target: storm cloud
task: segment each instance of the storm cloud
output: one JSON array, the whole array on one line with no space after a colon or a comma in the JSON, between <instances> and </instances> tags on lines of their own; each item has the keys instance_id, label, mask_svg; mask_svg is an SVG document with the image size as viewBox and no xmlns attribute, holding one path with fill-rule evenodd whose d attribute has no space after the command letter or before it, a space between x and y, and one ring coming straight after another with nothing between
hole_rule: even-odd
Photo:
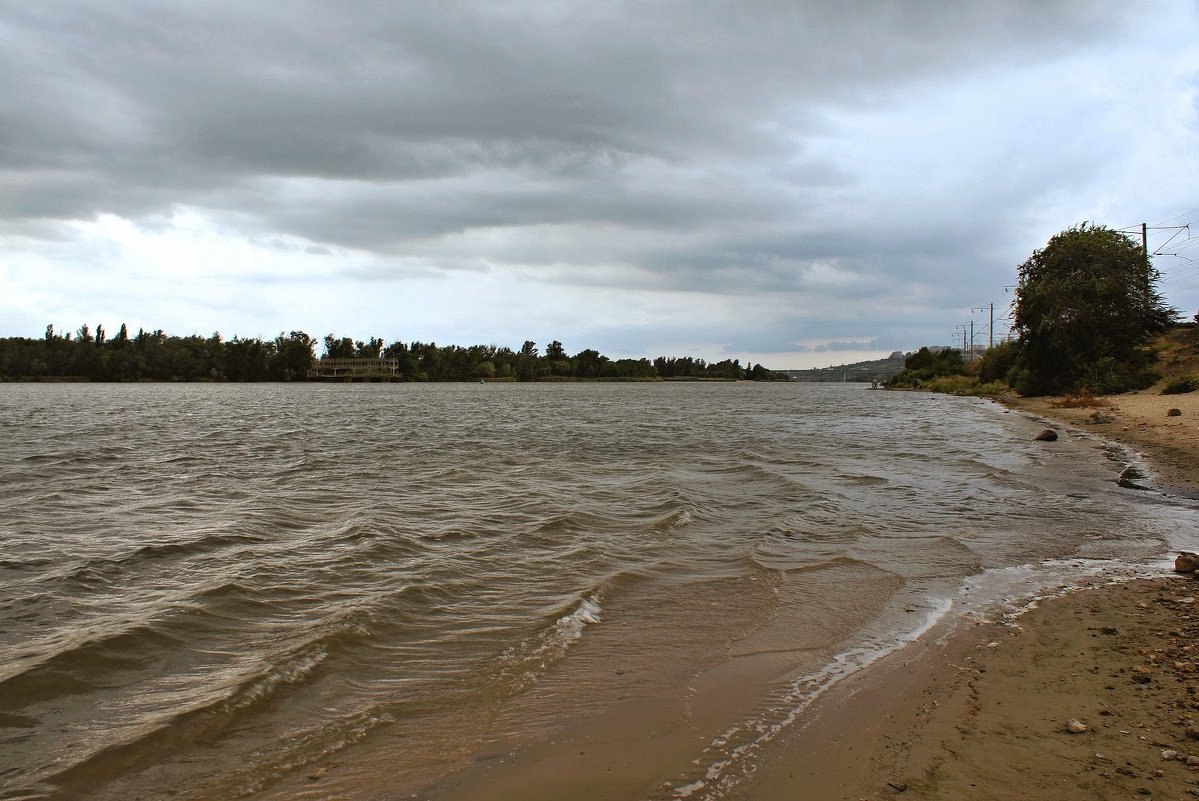
<instances>
[{"instance_id":1,"label":"storm cloud","mask_svg":"<svg viewBox=\"0 0 1199 801\"><path fill-rule=\"evenodd\" d=\"M941 342L982 303L1003 303L1016 265L1055 231L1088 219L1118 227L1146 221L1199 222L1196 89L1199 85L1199 19L1190 2L1152 4L1152 12L1112 2L884 3L832 3L401 3L297 2L261 5L226 2L14 4L0 11L0 290L0 334L35 335L49 321L66 328L87 320L171 330L269 336L282 330L517 345L526 338L637 356L671 352L754 358L779 369ZM1172 303L1196 305L1184 255L1159 258Z\"/></svg>"}]
</instances>

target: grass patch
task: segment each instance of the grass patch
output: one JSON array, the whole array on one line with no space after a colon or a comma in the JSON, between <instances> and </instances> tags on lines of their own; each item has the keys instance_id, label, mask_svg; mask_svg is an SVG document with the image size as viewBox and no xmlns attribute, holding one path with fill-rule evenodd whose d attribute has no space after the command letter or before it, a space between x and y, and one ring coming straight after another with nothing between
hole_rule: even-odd
<instances>
[{"instance_id":1,"label":"grass patch","mask_svg":"<svg viewBox=\"0 0 1199 801\"><path fill-rule=\"evenodd\" d=\"M1167 380L1161 391L1162 395L1179 394L1185 394L1199 389L1199 377L1192 375L1186 375L1182 376L1176 376Z\"/></svg>"},{"instance_id":2,"label":"grass patch","mask_svg":"<svg viewBox=\"0 0 1199 801\"><path fill-rule=\"evenodd\" d=\"M923 382L921 388L934 392L963 396L994 397L1002 394L1008 389L1006 385L998 381L981 383L974 376L966 375L953 375L934 378Z\"/></svg>"},{"instance_id":3,"label":"grass patch","mask_svg":"<svg viewBox=\"0 0 1199 801\"><path fill-rule=\"evenodd\" d=\"M1089 389L1085 388L1076 393L1065 395L1050 402L1050 406L1056 408L1106 408L1111 406L1110 402L1105 399L1095 396Z\"/></svg>"}]
</instances>

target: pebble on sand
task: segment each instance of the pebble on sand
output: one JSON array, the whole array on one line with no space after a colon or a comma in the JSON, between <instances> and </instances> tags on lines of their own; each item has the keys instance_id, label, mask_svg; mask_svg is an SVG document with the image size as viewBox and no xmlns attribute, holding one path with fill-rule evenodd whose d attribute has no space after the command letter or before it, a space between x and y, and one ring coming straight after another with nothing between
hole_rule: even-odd
<instances>
[{"instance_id":1,"label":"pebble on sand","mask_svg":"<svg viewBox=\"0 0 1199 801\"><path fill-rule=\"evenodd\" d=\"M1174 568L1175 572L1184 573L1190 573L1199 570L1199 554L1187 551L1179 551L1175 561Z\"/></svg>"}]
</instances>

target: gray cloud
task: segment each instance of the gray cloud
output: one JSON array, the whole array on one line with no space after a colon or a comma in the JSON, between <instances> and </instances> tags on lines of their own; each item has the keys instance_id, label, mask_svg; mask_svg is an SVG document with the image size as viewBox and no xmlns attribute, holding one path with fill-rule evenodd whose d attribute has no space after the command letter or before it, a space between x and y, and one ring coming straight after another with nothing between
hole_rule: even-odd
<instances>
[{"instance_id":1,"label":"gray cloud","mask_svg":"<svg viewBox=\"0 0 1199 801\"><path fill-rule=\"evenodd\" d=\"M888 144L887 115L926 93L990 81L1112 46L1132 15L1115 2L883 3L854 0L832 3L429 3L295 2L264 6L232 2L112 3L96 1L17 5L0 10L0 231L46 241L67 236L55 225L111 213L148 227L180 208L201 210L226 230L259 242L298 236L311 254L360 253L371 258L339 268L340 276L366 282L460 270L510 269L547 285L755 296L777 292L802 313L728 335L729 348L785 349L811 334L863 342L863 321L810 313L837 304L879 312L881 297L903 300L891 319L966 306L1009 265L1010 225L1035 201L1092 179L1115 145L1069 147L1055 118L1076 100L1063 97L1041 131L1026 109L1012 108L1012 125L989 141L952 140L953 108L928 106L927 133L919 115ZM1004 111L963 89L963 103L1001 118ZM884 332L877 319L866 340L911 330L906 322ZM966 259L982 280L953 281ZM681 339L704 332L678 324L670 334ZM652 335L633 326L610 342ZM852 142L861 120L880 127ZM908 162L927 165L919 183L913 181Z\"/></svg>"},{"instance_id":2,"label":"gray cloud","mask_svg":"<svg viewBox=\"0 0 1199 801\"><path fill-rule=\"evenodd\" d=\"M440 4L294 3L268 11L231 3L117 4L50 3L8 10L0 94L10 112L0 154L8 170L31 175L10 202L30 216L86 217L90 212L150 213L171 202L203 202L266 177L356 181L382 186L401 200L423 182L501 170L557 183L557 195L572 198L578 220L604 215L573 194L599 180L633 204L641 188L621 169L641 159L657 160L665 173L783 155L790 149L760 122L818 129L820 103L870 104L898 83L941 71L980 68L996 59L1040 58L1072 40L1111 35L1113 19L1091 5L1033 3L947 10L943 3L905 4L901 10L869 4L649 4ZM43 191L47 179L74 191ZM816 164L817 177L836 167Z\"/></svg>"}]
</instances>

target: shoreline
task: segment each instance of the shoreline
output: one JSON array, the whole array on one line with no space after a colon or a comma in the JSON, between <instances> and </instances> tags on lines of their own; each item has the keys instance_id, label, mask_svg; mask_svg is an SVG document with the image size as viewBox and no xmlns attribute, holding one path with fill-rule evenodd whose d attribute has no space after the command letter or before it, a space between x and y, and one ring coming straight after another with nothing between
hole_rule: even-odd
<instances>
[{"instance_id":1,"label":"shoreline","mask_svg":"<svg viewBox=\"0 0 1199 801\"><path fill-rule=\"evenodd\" d=\"M1010 409L1030 415L1051 425L1073 427L1093 435L1116 442L1144 456L1152 473L1149 487L1169 495L1199 500L1199 392L1175 395L1160 395L1154 389L1121 395L1097 397L1094 405L1075 407L1056 405L1063 399L1050 397L1026 398L1015 396L1001 398L998 402ZM1168 416L1171 408L1181 413L1176 416Z\"/></svg>"},{"instance_id":2,"label":"shoreline","mask_svg":"<svg viewBox=\"0 0 1199 801\"><path fill-rule=\"evenodd\" d=\"M1199 787L1199 699L1193 693L1199 652L1190 646L1199 627L1194 598L1199 586L1187 577L1164 577L1080 589L1045 601L1013 621L980 623L917 644L831 690L810 711L810 717L766 758L757 774L729 797L746 801L781 801L797 797L880 801L897 797L927 799L1105 799L1147 795L1180 799ZM1076 734L1068 730L1071 719L1086 727Z\"/></svg>"},{"instance_id":3,"label":"shoreline","mask_svg":"<svg viewBox=\"0 0 1199 801\"><path fill-rule=\"evenodd\" d=\"M1164 570L1161 577L1091 582L1033 605L1013 621L960 620L954 628L926 636L838 684L818 698L794 730L774 744L757 773L727 797L741 801L781 801L798 797L855 801L862 799L1101 799L1140 796L1179 798L1199 795L1199 582ZM1143 392L1097 400L1096 407L1056 407L1052 398L1004 398L1000 404L1059 429L1072 429L1110 440L1144 457L1149 471L1145 489L1188 499L1199 498L1199 394L1164 396ZM1071 719L1085 727L1075 734L1067 729Z\"/></svg>"}]
</instances>

